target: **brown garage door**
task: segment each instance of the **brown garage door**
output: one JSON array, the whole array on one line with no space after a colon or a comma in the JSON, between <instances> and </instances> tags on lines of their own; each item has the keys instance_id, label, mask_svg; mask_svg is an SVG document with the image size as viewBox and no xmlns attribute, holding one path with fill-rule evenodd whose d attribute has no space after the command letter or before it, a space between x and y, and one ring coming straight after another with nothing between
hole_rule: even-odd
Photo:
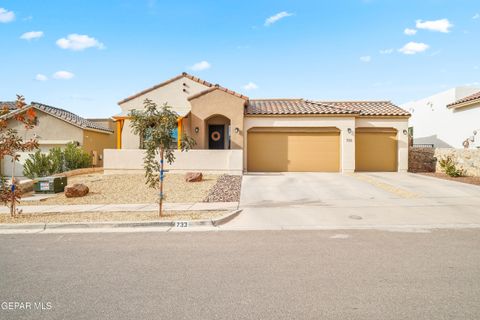
<instances>
[{"instance_id":1,"label":"brown garage door","mask_svg":"<svg viewBox=\"0 0 480 320\"><path fill-rule=\"evenodd\" d=\"M251 172L338 172L340 168L340 134L338 129L334 128L253 128L248 131L247 146L247 170Z\"/></svg>"},{"instance_id":2,"label":"brown garage door","mask_svg":"<svg viewBox=\"0 0 480 320\"><path fill-rule=\"evenodd\" d=\"M355 153L356 171L375 171L379 172L384 171L397 171L397 133L395 129L391 128L356 128L355 143L356 148Z\"/></svg>"}]
</instances>

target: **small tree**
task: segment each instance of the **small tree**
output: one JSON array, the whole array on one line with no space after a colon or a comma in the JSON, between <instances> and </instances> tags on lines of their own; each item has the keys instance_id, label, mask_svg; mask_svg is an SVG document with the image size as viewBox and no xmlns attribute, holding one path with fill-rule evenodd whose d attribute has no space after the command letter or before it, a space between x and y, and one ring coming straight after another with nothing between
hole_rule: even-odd
<instances>
[{"instance_id":1,"label":"small tree","mask_svg":"<svg viewBox=\"0 0 480 320\"><path fill-rule=\"evenodd\" d=\"M159 188L159 216L162 217L162 208L164 196L163 191L164 169L164 162L165 160L170 164L175 161L174 148L176 148L175 139L172 134L177 128L177 124L178 114L171 110L171 107L165 104L158 108L156 103L147 98L144 102L144 111L138 111L134 110L130 112L131 120L131 126L133 129L133 133L144 138L144 146L146 150L146 154L144 160L146 183L150 188ZM192 138L182 133L180 149L183 151L187 151L194 146L195 142ZM160 161L157 160L159 155Z\"/></svg>"},{"instance_id":2,"label":"small tree","mask_svg":"<svg viewBox=\"0 0 480 320\"><path fill-rule=\"evenodd\" d=\"M14 165L19 159L18 152L24 152L31 151L39 147L36 139L32 139L24 141L18 134L17 130L8 127L7 119L0 119L0 160L4 160L5 156L10 156ZM36 115L33 108L25 108L26 106L25 100L23 96L17 94L16 106L16 110L11 110L6 106L0 106L0 116L4 116L11 112L15 112L14 120L23 123L27 130L34 128ZM16 187L14 172L12 172L12 180L9 186L5 177L0 176L0 202L10 206L10 212L12 217L16 216L17 213L15 207L16 203L18 203L20 198L20 194ZM21 109L25 111L17 111Z\"/></svg>"}]
</instances>

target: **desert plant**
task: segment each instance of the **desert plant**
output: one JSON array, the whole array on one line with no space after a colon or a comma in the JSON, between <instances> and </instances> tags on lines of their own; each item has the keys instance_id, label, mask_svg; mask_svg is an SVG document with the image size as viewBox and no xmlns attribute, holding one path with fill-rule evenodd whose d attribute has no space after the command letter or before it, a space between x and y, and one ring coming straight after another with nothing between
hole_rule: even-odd
<instances>
[{"instance_id":1,"label":"desert plant","mask_svg":"<svg viewBox=\"0 0 480 320\"><path fill-rule=\"evenodd\" d=\"M56 169L52 162L50 154L42 153L39 149L33 154L29 154L29 158L25 161L24 165L24 169L23 171L24 175L32 179L40 177L45 177L57 172L54 170Z\"/></svg>"},{"instance_id":2,"label":"desert plant","mask_svg":"<svg viewBox=\"0 0 480 320\"><path fill-rule=\"evenodd\" d=\"M76 169L90 167L92 162L90 155L85 151L73 143L69 143L63 151L61 148L54 148L50 149L48 154L45 154L38 151L34 154L30 154L28 159L25 161L24 170L24 175L30 178L44 177L50 175Z\"/></svg>"},{"instance_id":3,"label":"desert plant","mask_svg":"<svg viewBox=\"0 0 480 320\"><path fill-rule=\"evenodd\" d=\"M55 173L60 173L66 171L65 168L65 160L64 153L61 148L57 147L56 147L49 150L49 155L51 163L52 172Z\"/></svg>"},{"instance_id":4,"label":"desert plant","mask_svg":"<svg viewBox=\"0 0 480 320\"><path fill-rule=\"evenodd\" d=\"M457 168L457 165L451 156L447 156L439 160L439 164L441 168L448 176L453 177L459 177L464 175L465 173L463 169Z\"/></svg>"},{"instance_id":5,"label":"desert plant","mask_svg":"<svg viewBox=\"0 0 480 320\"><path fill-rule=\"evenodd\" d=\"M140 112L135 110L130 113L131 119L131 125L134 134L146 137L144 143L146 150L146 155L144 159L144 163L146 182L150 188L159 188L159 216L162 217L162 207L164 196L163 191L164 169L164 163L165 159L169 164L174 163L175 157L172 146L176 140L172 134L177 127L178 114L171 110L171 107L165 104L158 108L156 103L148 99L144 100L144 110ZM182 151L190 149L195 143L193 139L182 133L180 148ZM161 161L156 160L158 155Z\"/></svg>"},{"instance_id":6,"label":"desert plant","mask_svg":"<svg viewBox=\"0 0 480 320\"><path fill-rule=\"evenodd\" d=\"M92 158L90 154L79 147L74 143L68 143L66 147L63 151L64 164L64 168L66 171L78 169L83 168L91 167L92 163Z\"/></svg>"}]
</instances>

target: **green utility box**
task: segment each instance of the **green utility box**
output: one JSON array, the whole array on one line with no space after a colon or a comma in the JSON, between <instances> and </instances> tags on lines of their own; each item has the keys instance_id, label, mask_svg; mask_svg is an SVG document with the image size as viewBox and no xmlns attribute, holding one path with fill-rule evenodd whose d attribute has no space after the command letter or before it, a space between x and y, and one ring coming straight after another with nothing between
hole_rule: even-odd
<instances>
[{"instance_id":1,"label":"green utility box","mask_svg":"<svg viewBox=\"0 0 480 320\"><path fill-rule=\"evenodd\" d=\"M66 176L63 176L59 177L50 177L38 178L34 185L34 189L35 193L56 193L63 192L65 187L67 184L67 178Z\"/></svg>"}]
</instances>

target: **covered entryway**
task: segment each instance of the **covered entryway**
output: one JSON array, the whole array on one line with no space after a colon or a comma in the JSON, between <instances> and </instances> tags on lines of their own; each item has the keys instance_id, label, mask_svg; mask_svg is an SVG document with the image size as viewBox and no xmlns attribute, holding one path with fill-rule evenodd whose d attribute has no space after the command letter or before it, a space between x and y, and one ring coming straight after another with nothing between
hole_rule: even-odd
<instances>
[{"instance_id":1,"label":"covered entryway","mask_svg":"<svg viewBox=\"0 0 480 320\"><path fill-rule=\"evenodd\" d=\"M393 172L397 171L397 131L392 128L356 128L355 141L355 153L356 171L364 171Z\"/></svg>"},{"instance_id":2,"label":"covered entryway","mask_svg":"<svg viewBox=\"0 0 480 320\"><path fill-rule=\"evenodd\" d=\"M340 171L340 133L339 129L331 127L309 128L293 128L283 127L279 128L269 127L256 127L248 130L247 143L247 170L250 172L336 172Z\"/></svg>"}]
</instances>

